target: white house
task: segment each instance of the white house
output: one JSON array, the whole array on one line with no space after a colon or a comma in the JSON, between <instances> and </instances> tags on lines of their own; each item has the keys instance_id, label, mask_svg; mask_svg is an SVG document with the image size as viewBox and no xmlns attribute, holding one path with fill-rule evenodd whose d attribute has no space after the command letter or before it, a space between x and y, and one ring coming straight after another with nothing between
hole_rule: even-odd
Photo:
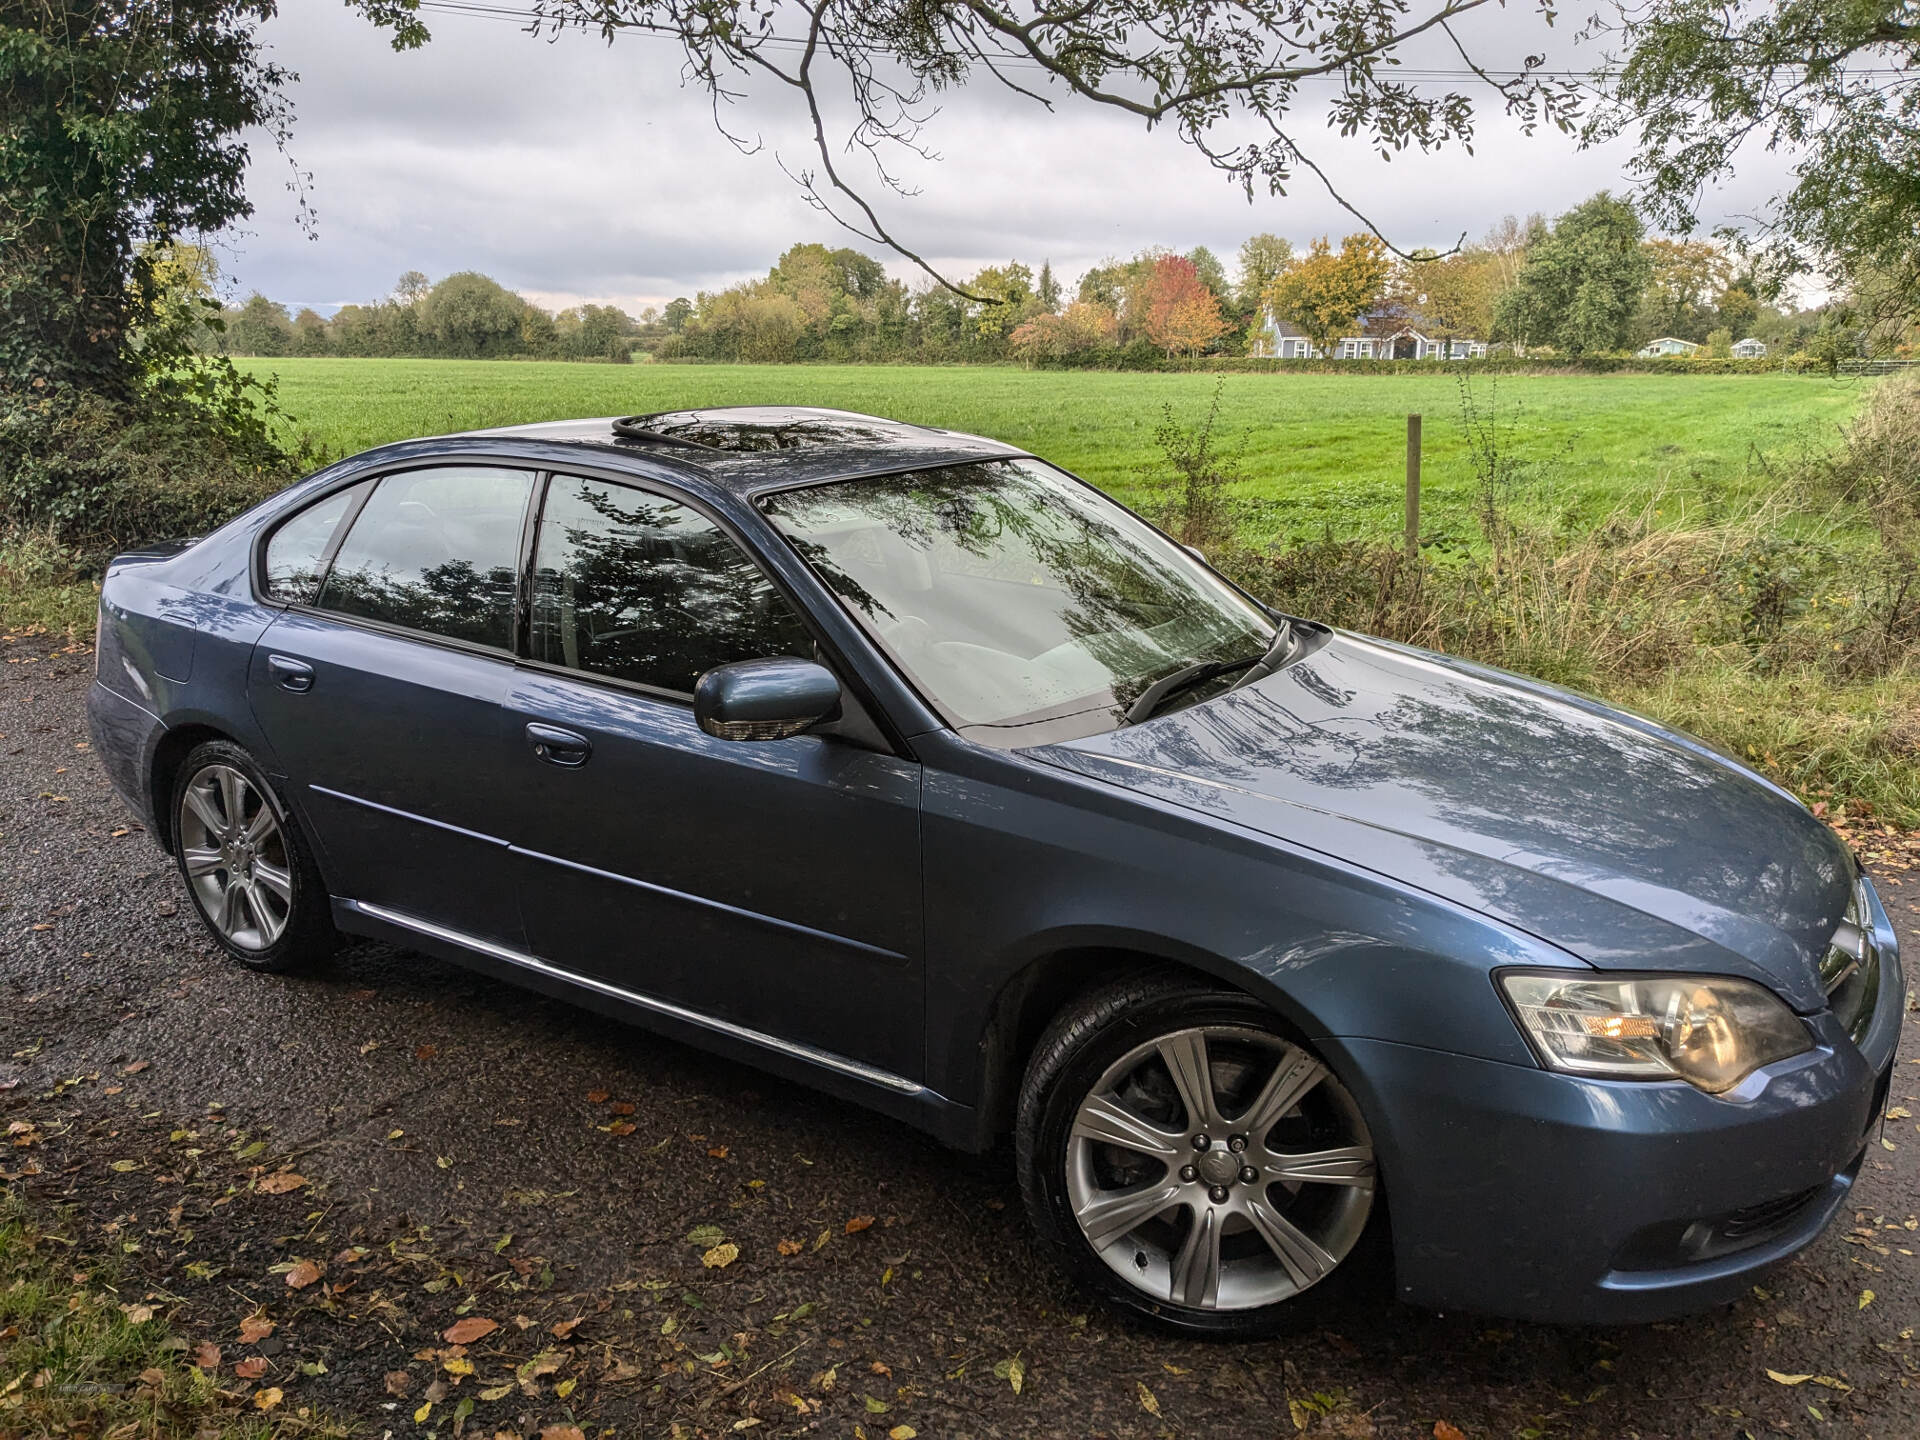
<instances>
[{"instance_id":1,"label":"white house","mask_svg":"<svg viewBox=\"0 0 1920 1440\"><path fill-rule=\"evenodd\" d=\"M1766 343L1752 336L1735 342L1731 348L1731 353L1734 357L1747 359L1764 358L1768 353Z\"/></svg>"},{"instance_id":2,"label":"white house","mask_svg":"<svg viewBox=\"0 0 1920 1440\"><path fill-rule=\"evenodd\" d=\"M1282 359L1334 358L1344 360L1401 360L1485 358L1489 350L1486 341L1468 338L1433 338L1419 327L1428 323L1420 316L1397 312L1376 312L1362 317L1356 333L1341 337L1325 353L1314 346L1308 336L1289 323L1270 314L1253 352Z\"/></svg>"},{"instance_id":3,"label":"white house","mask_svg":"<svg viewBox=\"0 0 1920 1440\"><path fill-rule=\"evenodd\" d=\"M1662 356L1691 355L1702 348L1699 344L1674 337L1658 337L1636 353L1643 358L1653 358Z\"/></svg>"}]
</instances>

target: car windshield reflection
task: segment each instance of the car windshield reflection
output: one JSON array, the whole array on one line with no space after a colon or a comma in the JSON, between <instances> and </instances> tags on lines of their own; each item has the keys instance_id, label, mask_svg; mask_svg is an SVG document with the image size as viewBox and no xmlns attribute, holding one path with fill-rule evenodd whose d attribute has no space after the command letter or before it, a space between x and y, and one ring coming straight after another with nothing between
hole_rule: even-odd
<instances>
[{"instance_id":1,"label":"car windshield reflection","mask_svg":"<svg viewBox=\"0 0 1920 1440\"><path fill-rule=\"evenodd\" d=\"M1150 687L1191 667L1218 662L1223 668L1169 694L1167 704L1193 703L1234 682L1228 662L1254 664L1274 638L1275 620L1171 541L1085 485L1036 460L1018 459L942 467L781 492L762 501L764 511L861 625L950 723L1006 744L1008 732L1064 720L1082 735L1118 726Z\"/></svg>"}]
</instances>

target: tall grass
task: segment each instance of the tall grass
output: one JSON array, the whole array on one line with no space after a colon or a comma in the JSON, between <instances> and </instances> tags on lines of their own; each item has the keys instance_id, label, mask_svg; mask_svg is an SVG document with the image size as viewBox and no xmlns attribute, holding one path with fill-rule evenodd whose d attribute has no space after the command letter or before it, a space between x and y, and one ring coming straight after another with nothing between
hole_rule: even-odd
<instances>
[{"instance_id":1,"label":"tall grass","mask_svg":"<svg viewBox=\"0 0 1920 1440\"><path fill-rule=\"evenodd\" d=\"M1476 467L1473 521L1479 544L1427 545L1411 560L1396 541L1321 537L1301 544L1215 550L1213 557L1251 591L1284 609L1349 628L1475 659L1603 696L1690 731L1801 791L1909 824L1920 824L1920 379L1880 386L1833 451L1799 456L1771 494L1694 524L1663 524L1661 495L1574 529L1540 520L1528 492L1551 483L1545 462L1517 462L1505 422L1469 393L1462 408ZM1169 467L1181 475L1178 454L1169 446Z\"/></svg>"}]
</instances>

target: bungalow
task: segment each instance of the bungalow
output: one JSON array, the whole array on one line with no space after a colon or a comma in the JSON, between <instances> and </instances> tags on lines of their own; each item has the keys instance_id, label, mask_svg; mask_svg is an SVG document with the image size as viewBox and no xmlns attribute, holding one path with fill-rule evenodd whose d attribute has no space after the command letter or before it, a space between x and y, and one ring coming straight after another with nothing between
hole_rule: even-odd
<instances>
[{"instance_id":1,"label":"bungalow","mask_svg":"<svg viewBox=\"0 0 1920 1440\"><path fill-rule=\"evenodd\" d=\"M1755 337L1748 337L1734 343L1730 353L1736 358L1750 359L1765 358L1767 354L1767 344Z\"/></svg>"},{"instance_id":2,"label":"bungalow","mask_svg":"<svg viewBox=\"0 0 1920 1440\"><path fill-rule=\"evenodd\" d=\"M1334 358L1344 360L1400 360L1484 358L1488 352L1487 342L1468 338L1433 338L1419 327L1427 323L1420 317L1397 311L1372 313L1362 317L1356 333L1339 338L1327 352L1315 347L1303 331L1283 320L1269 314L1253 353L1285 359Z\"/></svg>"},{"instance_id":3,"label":"bungalow","mask_svg":"<svg viewBox=\"0 0 1920 1440\"><path fill-rule=\"evenodd\" d=\"M1653 358L1662 356L1691 355L1702 348L1699 344L1674 337L1658 337L1636 353L1641 358Z\"/></svg>"}]
</instances>

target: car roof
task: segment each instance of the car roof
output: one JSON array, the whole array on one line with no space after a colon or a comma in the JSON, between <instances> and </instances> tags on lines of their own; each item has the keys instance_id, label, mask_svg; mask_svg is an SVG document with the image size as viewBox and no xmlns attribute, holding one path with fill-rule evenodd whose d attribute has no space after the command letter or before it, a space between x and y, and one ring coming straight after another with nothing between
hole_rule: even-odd
<instances>
[{"instance_id":1,"label":"car roof","mask_svg":"<svg viewBox=\"0 0 1920 1440\"><path fill-rule=\"evenodd\" d=\"M470 431L437 439L525 441L539 447L560 446L645 459L744 494L828 480L1024 455L1029 452L984 437L829 408L790 406L739 406L660 412L648 415L565 420Z\"/></svg>"}]
</instances>

